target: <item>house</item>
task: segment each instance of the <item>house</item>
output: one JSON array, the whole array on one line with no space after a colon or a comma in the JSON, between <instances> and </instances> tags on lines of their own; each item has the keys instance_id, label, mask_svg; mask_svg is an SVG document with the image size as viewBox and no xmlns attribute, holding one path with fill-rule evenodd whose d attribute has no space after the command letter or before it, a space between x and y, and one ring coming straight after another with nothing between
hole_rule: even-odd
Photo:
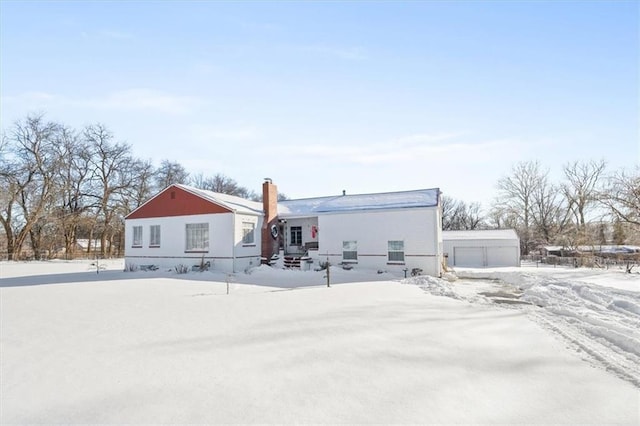
<instances>
[{"instance_id":1,"label":"house","mask_svg":"<svg viewBox=\"0 0 640 426\"><path fill-rule=\"evenodd\" d=\"M282 243L285 254L306 255L316 262L327 261L333 264L340 264L370 269L395 270L420 270L427 275L440 276L442 266L442 250L440 192L438 188L432 189L372 194L345 195L282 201L278 203L278 217L282 227Z\"/></svg>"},{"instance_id":2,"label":"house","mask_svg":"<svg viewBox=\"0 0 640 426\"><path fill-rule=\"evenodd\" d=\"M502 230L479 230L457 231L443 231L443 237L444 252L449 266L458 267L495 267L520 266L520 243L517 233L512 229L504 229Z\"/></svg>"},{"instance_id":3,"label":"house","mask_svg":"<svg viewBox=\"0 0 640 426\"><path fill-rule=\"evenodd\" d=\"M174 184L162 191L128 215L125 219L125 260L127 267L142 267L152 265L163 268L172 268L181 265L191 268L196 265L210 265L214 269L225 271L238 271L260 264L261 253L260 236L257 231L261 229L264 215L262 203L255 202L238 197L202 190L184 185Z\"/></svg>"},{"instance_id":4,"label":"house","mask_svg":"<svg viewBox=\"0 0 640 426\"><path fill-rule=\"evenodd\" d=\"M360 268L383 270L414 270L439 277L442 270L442 243L440 193L439 188L388 193L334 196L282 201L277 201L277 187L268 178L263 184L263 202L259 203L232 196L201 190L183 185L172 185L127 216L125 223L125 256L127 265L144 265L151 264L170 268L180 264L193 265L209 261L214 269L231 272L238 271L267 262L278 254L297 259L303 258L303 264L316 267L322 262Z\"/></svg>"},{"instance_id":5,"label":"house","mask_svg":"<svg viewBox=\"0 0 640 426\"><path fill-rule=\"evenodd\" d=\"M78 238L76 241L76 244L74 248L76 252L81 253L85 253L94 254L100 252L101 248L101 241L99 238L89 239L82 239Z\"/></svg>"}]
</instances>

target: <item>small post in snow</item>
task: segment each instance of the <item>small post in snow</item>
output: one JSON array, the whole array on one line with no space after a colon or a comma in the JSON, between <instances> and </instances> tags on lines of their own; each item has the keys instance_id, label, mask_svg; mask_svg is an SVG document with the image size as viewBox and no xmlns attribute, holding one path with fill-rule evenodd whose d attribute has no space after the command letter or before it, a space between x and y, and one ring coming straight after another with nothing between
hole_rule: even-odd
<instances>
[{"instance_id":1,"label":"small post in snow","mask_svg":"<svg viewBox=\"0 0 640 426\"><path fill-rule=\"evenodd\" d=\"M229 295L230 291L230 283L232 276L232 274L227 274L226 277L226 294Z\"/></svg>"},{"instance_id":2,"label":"small post in snow","mask_svg":"<svg viewBox=\"0 0 640 426\"><path fill-rule=\"evenodd\" d=\"M95 261L96 269L96 273L99 274L99 262L98 257L96 254Z\"/></svg>"},{"instance_id":3,"label":"small post in snow","mask_svg":"<svg viewBox=\"0 0 640 426\"><path fill-rule=\"evenodd\" d=\"M327 287L330 287L330 265L328 251L327 254L326 271Z\"/></svg>"}]
</instances>

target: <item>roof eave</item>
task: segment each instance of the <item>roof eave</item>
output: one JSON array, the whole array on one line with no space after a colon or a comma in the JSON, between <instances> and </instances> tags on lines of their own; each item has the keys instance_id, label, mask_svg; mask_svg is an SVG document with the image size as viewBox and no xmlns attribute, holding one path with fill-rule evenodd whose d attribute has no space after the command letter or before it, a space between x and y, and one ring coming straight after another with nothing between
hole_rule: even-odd
<instances>
[{"instance_id":1,"label":"roof eave","mask_svg":"<svg viewBox=\"0 0 640 426\"><path fill-rule=\"evenodd\" d=\"M321 215L339 214L343 214L367 212L390 211L398 211L416 209L433 209L438 207L438 205L430 205L428 206L423 206L390 207L374 208L359 208L340 210L313 211L309 212L291 213L280 212L277 214L281 217L292 218L298 218L313 217Z\"/></svg>"}]
</instances>

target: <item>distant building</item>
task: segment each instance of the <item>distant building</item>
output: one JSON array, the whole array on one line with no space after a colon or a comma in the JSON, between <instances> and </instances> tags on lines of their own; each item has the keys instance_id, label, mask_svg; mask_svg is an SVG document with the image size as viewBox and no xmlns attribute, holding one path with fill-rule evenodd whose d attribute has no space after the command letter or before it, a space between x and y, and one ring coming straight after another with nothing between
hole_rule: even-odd
<instances>
[{"instance_id":1,"label":"distant building","mask_svg":"<svg viewBox=\"0 0 640 426\"><path fill-rule=\"evenodd\" d=\"M623 256L634 255L640 253L640 246L628 245L613 245L609 244L605 245L596 244L594 245L582 245L573 247L569 247L556 245L549 245L541 247L541 254L547 256L570 257L589 255L608 257Z\"/></svg>"},{"instance_id":2,"label":"distant building","mask_svg":"<svg viewBox=\"0 0 640 426\"><path fill-rule=\"evenodd\" d=\"M100 239L76 239L75 254L82 253L93 253L100 252L102 247Z\"/></svg>"},{"instance_id":3,"label":"distant building","mask_svg":"<svg viewBox=\"0 0 640 426\"><path fill-rule=\"evenodd\" d=\"M520 265L520 242L517 233L512 228L503 230L480 230L458 231L443 231L443 238L444 252L447 259L447 265L455 267L503 267Z\"/></svg>"}]
</instances>

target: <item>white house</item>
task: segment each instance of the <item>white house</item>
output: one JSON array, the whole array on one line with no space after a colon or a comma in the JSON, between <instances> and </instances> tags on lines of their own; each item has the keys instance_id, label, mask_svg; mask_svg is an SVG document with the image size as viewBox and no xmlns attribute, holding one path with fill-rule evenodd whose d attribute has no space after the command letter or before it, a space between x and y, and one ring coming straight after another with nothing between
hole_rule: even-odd
<instances>
[{"instance_id":1,"label":"white house","mask_svg":"<svg viewBox=\"0 0 640 426\"><path fill-rule=\"evenodd\" d=\"M263 204L227 195L200 190L182 185L172 185L126 217L126 242L125 257L128 265L141 265L152 264L170 268L180 263L190 265L209 260L215 270L239 271L268 260L281 249L288 256L304 257L317 265L323 261L360 268L401 271L419 269L422 273L437 276L441 275L443 259L440 198L440 189L432 189L374 194L332 196L297 200L277 201L277 188L269 179L263 183Z\"/></svg>"},{"instance_id":2,"label":"white house","mask_svg":"<svg viewBox=\"0 0 640 426\"><path fill-rule=\"evenodd\" d=\"M213 269L225 271L237 271L261 264L261 241L259 233L263 222L263 204L242 198L198 189L183 185L176 184L170 186L152 198L126 217L125 224L125 260L127 267L153 265L162 268L173 268L181 264L189 268L196 265L209 263Z\"/></svg>"},{"instance_id":3,"label":"white house","mask_svg":"<svg viewBox=\"0 0 640 426\"><path fill-rule=\"evenodd\" d=\"M443 231L444 252L449 266L468 267L497 267L520 266L520 242L515 230L511 229L504 230L482 230L460 231Z\"/></svg>"},{"instance_id":4,"label":"white house","mask_svg":"<svg viewBox=\"0 0 640 426\"><path fill-rule=\"evenodd\" d=\"M442 273L442 249L440 195L439 189L420 190L372 194L346 195L282 201L278 203L278 218L282 225L282 242L286 254L306 254L316 261L329 261L333 264L345 264L360 268L389 270L420 269L426 274L438 276Z\"/></svg>"}]
</instances>

